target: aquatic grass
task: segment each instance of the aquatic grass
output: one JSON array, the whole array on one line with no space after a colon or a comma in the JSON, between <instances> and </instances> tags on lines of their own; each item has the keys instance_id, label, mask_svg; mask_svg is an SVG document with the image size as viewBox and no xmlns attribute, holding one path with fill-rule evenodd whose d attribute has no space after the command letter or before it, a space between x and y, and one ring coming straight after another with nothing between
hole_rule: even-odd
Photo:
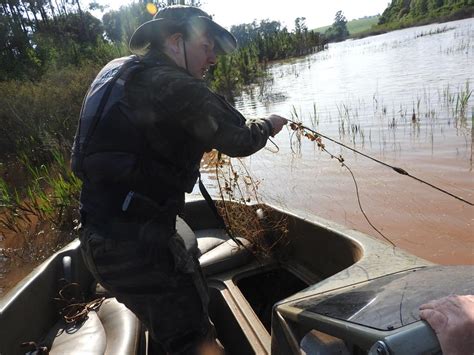
<instances>
[{"instance_id":1,"label":"aquatic grass","mask_svg":"<svg viewBox=\"0 0 474 355\"><path fill-rule=\"evenodd\" d=\"M297 155L301 155L301 136L297 133L299 132L292 131L294 132L290 132L290 146L293 153L293 154ZM296 106L292 105L292 109L290 113L291 120L295 122L302 122L302 120L300 117L296 108Z\"/></svg>"},{"instance_id":2,"label":"aquatic grass","mask_svg":"<svg viewBox=\"0 0 474 355\"><path fill-rule=\"evenodd\" d=\"M337 110L338 114L339 123L338 128L339 132L339 136L342 140L348 133L349 135L351 128L350 114L349 113L350 109L349 106L344 103L341 103L341 105L337 104L336 105Z\"/></svg>"},{"instance_id":3,"label":"aquatic grass","mask_svg":"<svg viewBox=\"0 0 474 355\"><path fill-rule=\"evenodd\" d=\"M472 108L471 115L471 143L470 141L471 146L470 157L470 170L472 173L473 168L473 164L474 146L474 141L473 143L474 137L474 108Z\"/></svg>"},{"instance_id":4,"label":"aquatic grass","mask_svg":"<svg viewBox=\"0 0 474 355\"><path fill-rule=\"evenodd\" d=\"M11 197L8 186L4 179L0 177L0 208L3 207L9 207L11 204Z\"/></svg>"},{"instance_id":5,"label":"aquatic grass","mask_svg":"<svg viewBox=\"0 0 474 355\"><path fill-rule=\"evenodd\" d=\"M318 114L317 107L315 102L313 102L313 111L312 116L310 113L310 121L313 128L316 129L319 127L320 115Z\"/></svg>"},{"instance_id":6,"label":"aquatic grass","mask_svg":"<svg viewBox=\"0 0 474 355\"><path fill-rule=\"evenodd\" d=\"M38 167L33 166L30 161L24 159L24 164L30 172L33 179L27 191L27 200L31 205L34 212L40 218L53 224L54 227L66 230L73 227L73 220L71 219L78 205L78 196L82 183L71 171L63 153L57 151L53 151L53 163L49 165L42 164Z\"/></svg>"},{"instance_id":7,"label":"aquatic grass","mask_svg":"<svg viewBox=\"0 0 474 355\"><path fill-rule=\"evenodd\" d=\"M414 38L416 39L422 37L440 34L440 33L444 33L455 29L455 27L451 27L445 26L443 27L439 27L435 29L431 29L428 31L417 33Z\"/></svg>"},{"instance_id":8,"label":"aquatic grass","mask_svg":"<svg viewBox=\"0 0 474 355\"><path fill-rule=\"evenodd\" d=\"M16 233L20 231L17 221L17 217L23 218L21 216L17 216L16 211L14 208L15 204L18 200L18 197L16 191L10 191L10 188L7 183L4 179L0 177L0 225L3 225L8 230L12 231Z\"/></svg>"},{"instance_id":9,"label":"aquatic grass","mask_svg":"<svg viewBox=\"0 0 474 355\"><path fill-rule=\"evenodd\" d=\"M465 89L461 89L456 96L456 104L453 112L455 116L459 117L459 119L465 119L469 102L470 97L471 98L473 90L470 89L469 85L469 81L467 81L465 85Z\"/></svg>"},{"instance_id":10,"label":"aquatic grass","mask_svg":"<svg viewBox=\"0 0 474 355\"><path fill-rule=\"evenodd\" d=\"M441 47L439 52L448 55L453 55L457 54L461 52L468 56L474 47L472 43L470 38L466 39L462 38L461 40L457 41L455 45L444 49L442 48Z\"/></svg>"},{"instance_id":11,"label":"aquatic grass","mask_svg":"<svg viewBox=\"0 0 474 355\"><path fill-rule=\"evenodd\" d=\"M7 252L6 256L13 259L20 259L25 262L42 259L75 236L75 232L78 222L78 199L81 186L81 182L70 170L64 153L59 151L53 151L53 161L48 164L35 165L26 155L22 155L20 160L23 165L24 169L28 171L28 181L24 187L17 187L9 185L4 179L0 179L0 224L4 231L8 232L15 238L19 238L18 247Z\"/></svg>"},{"instance_id":12,"label":"aquatic grass","mask_svg":"<svg viewBox=\"0 0 474 355\"><path fill-rule=\"evenodd\" d=\"M413 142L423 140L431 146L436 142L436 138L440 133L444 138L451 133L447 129L455 119L456 121L456 133L468 138L470 134L466 118L460 121L459 114L463 106L466 114L471 106L473 95L468 82L457 90L453 90L453 84L437 88L426 87L415 95L411 101L397 102L393 105L386 104L383 97L376 92L372 96L371 104L373 109L372 115L370 106L366 106L363 100L357 98L339 102L326 112L318 112L316 102L312 104L312 111L305 113L304 118L301 113L302 109L293 107L291 116L299 116L299 121L303 121L314 126L314 116L318 116L318 129L322 132L334 129L340 140L349 142L356 146L364 146L368 142L372 148L378 142L383 149L393 146L394 151L405 149L399 140L400 133L405 137L411 137ZM331 120L334 116L336 117L335 125ZM389 133L385 137L383 132ZM454 115L457 109L458 114ZM456 110L456 101L458 106Z\"/></svg>"},{"instance_id":13,"label":"aquatic grass","mask_svg":"<svg viewBox=\"0 0 474 355\"><path fill-rule=\"evenodd\" d=\"M469 143L472 136L470 122L465 119L459 120L459 114L463 105L465 115L470 115L473 97L470 82L464 82L460 85L454 84L439 85L429 82L422 89L409 93L402 93L397 97L391 98L394 103L389 103L388 98L376 91L365 103L364 99L351 97L341 101L337 101L332 105L324 110L317 106L315 101L300 107L292 107L293 116L298 116L308 127L315 126L314 117L318 117L318 131L328 134L333 137L339 137L340 141L356 146L378 150L378 146L383 154L395 153L398 158L402 153L407 155L412 148L418 149L427 148L426 153L430 155L430 147L434 155L440 149L439 144L445 140L451 140L455 135L463 138ZM463 158L469 159L469 144L458 149L457 154ZM444 153L449 154L448 148L442 148Z\"/></svg>"}]
</instances>

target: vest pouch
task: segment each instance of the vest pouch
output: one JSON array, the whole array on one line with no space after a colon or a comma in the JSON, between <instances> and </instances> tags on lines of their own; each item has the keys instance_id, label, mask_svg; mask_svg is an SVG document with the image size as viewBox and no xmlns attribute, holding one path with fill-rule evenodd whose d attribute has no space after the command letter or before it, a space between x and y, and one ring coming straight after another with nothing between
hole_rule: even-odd
<instances>
[{"instance_id":1,"label":"vest pouch","mask_svg":"<svg viewBox=\"0 0 474 355\"><path fill-rule=\"evenodd\" d=\"M165 207L161 207L154 201L150 198L134 191L130 191L125 198L122 205L122 210L127 216L132 218L137 221L144 221L153 219L163 214L169 213Z\"/></svg>"}]
</instances>

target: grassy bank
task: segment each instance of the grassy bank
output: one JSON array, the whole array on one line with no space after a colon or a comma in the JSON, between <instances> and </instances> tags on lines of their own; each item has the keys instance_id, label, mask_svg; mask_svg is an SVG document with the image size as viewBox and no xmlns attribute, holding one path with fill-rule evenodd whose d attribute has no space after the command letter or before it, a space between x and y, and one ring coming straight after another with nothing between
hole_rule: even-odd
<instances>
[{"instance_id":1,"label":"grassy bank","mask_svg":"<svg viewBox=\"0 0 474 355\"><path fill-rule=\"evenodd\" d=\"M71 173L68 161L63 157L68 156L67 152L58 152L52 153L52 159L48 164L34 165L25 155L16 161L12 161L2 164L0 184L0 270L3 275L0 279L0 295L13 286L33 268L53 253L72 240L77 237L79 196L81 181Z\"/></svg>"},{"instance_id":2,"label":"grassy bank","mask_svg":"<svg viewBox=\"0 0 474 355\"><path fill-rule=\"evenodd\" d=\"M353 36L366 31L370 30L373 26L377 25L378 21L380 17L378 14L374 16L368 16L363 18L357 19L352 20L347 22L347 28L351 36ZM321 27L312 30L316 32L323 33L332 26L328 25Z\"/></svg>"},{"instance_id":3,"label":"grassy bank","mask_svg":"<svg viewBox=\"0 0 474 355\"><path fill-rule=\"evenodd\" d=\"M347 27L350 34L352 36L357 34L368 30L378 23L379 17L381 16L377 15L375 16L371 16L355 20L350 21L347 23Z\"/></svg>"}]
</instances>

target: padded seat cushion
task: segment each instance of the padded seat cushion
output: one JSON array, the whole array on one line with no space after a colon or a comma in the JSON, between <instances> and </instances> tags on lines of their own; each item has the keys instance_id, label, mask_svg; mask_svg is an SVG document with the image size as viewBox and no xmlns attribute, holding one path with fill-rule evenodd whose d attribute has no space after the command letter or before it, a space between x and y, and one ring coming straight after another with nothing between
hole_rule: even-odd
<instances>
[{"instance_id":1,"label":"padded seat cushion","mask_svg":"<svg viewBox=\"0 0 474 355\"><path fill-rule=\"evenodd\" d=\"M227 271L246 264L250 260L251 256L247 249L236 244L227 234L223 229L207 229L205 230L199 230L195 231L198 247L200 254L199 261L204 274L207 275L211 275ZM249 245L249 243L246 239L240 238L236 238L244 245Z\"/></svg>"},{"instance_id":2,"label":"padded seat cushion","mask_svg":"<svg viewBox=\"0 0 474 355\"><path fill-rule=\"evenodd\" d=\"M98 312L99 317L105 330L107 342L105 354L107 355L120 354L136 354L140 346L141 326L140 322L136 316L124 305L120 303L114 298L109 298L104 301Z\"/></svg>"},{"instance_id":3,"label":"padded seat cushion","mask_svg":"<svg viewBox=\"0 0 474 355\"><path fill-rule=\"evenodd\" d=\"M50 354L64 355L62 354L105 354L109 355L116 354L136 354L140 349L141 324L134 314L114 298L110 298L105 300L97 312L93 311L89 312L87 320L83 323L77 326L73 326L66 324L62 321L58 322L55 327L51 330L47 337L47 344L53 344L49 346Z\"/></svg>"},{"instance_id":4,"label":"padded seat cushion","mask_svg":"<svg viewBox=\"0 0 474 355\"><path fill-rule=\"evenodd\" d=\"M56 324L56 326L52 329L48 338L53 338L52 346L48 347L50 350L49 355L79 354L102 355L105 353L106 345L106 334L101 322L96 312L93 311L88 313L88 319L83 323L77 327L66 324L62 321Z\"/></svg>"},{"instance_id":5,"label":"padded seat cushion","mask_svg":"<svg viewBox=\"0 0 474 355\"><path fill-rule=\"evenodd\" d=\"M210 275L220 273L245 264L249 261L251 256L247 249L236 244L228 235L224 229L206 229L193 231L182 218L177 217L176 227L177 233L183 238L187 250L198 257L202 270L205 275ZM244 245L249 245L248 240L241 238L236 238Z\"/></svg>"}]
</instances>

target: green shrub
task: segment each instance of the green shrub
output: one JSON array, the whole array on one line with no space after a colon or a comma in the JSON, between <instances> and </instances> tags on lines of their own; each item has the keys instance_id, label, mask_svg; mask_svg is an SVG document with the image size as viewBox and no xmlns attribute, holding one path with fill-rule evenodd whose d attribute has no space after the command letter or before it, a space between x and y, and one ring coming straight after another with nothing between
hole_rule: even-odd
<instances>
[{"instance_id":1,"label":"green shrub","mask_svg":"<svg viewBox=\"0 0 474 355\"><path fill-rule=\"evenodd\" d=\"M97 64L90 63L81 67L71 66L58 70L49 70L39 82L21 81L14 81L0 82L0 139L0 150L3 156L2 161L8 156L26 155L33 163L43 163L52 157L51 152L60 149L68 149L72 143L83 98L92 80L100 68Z\"/></svg>"}]
</instances>

